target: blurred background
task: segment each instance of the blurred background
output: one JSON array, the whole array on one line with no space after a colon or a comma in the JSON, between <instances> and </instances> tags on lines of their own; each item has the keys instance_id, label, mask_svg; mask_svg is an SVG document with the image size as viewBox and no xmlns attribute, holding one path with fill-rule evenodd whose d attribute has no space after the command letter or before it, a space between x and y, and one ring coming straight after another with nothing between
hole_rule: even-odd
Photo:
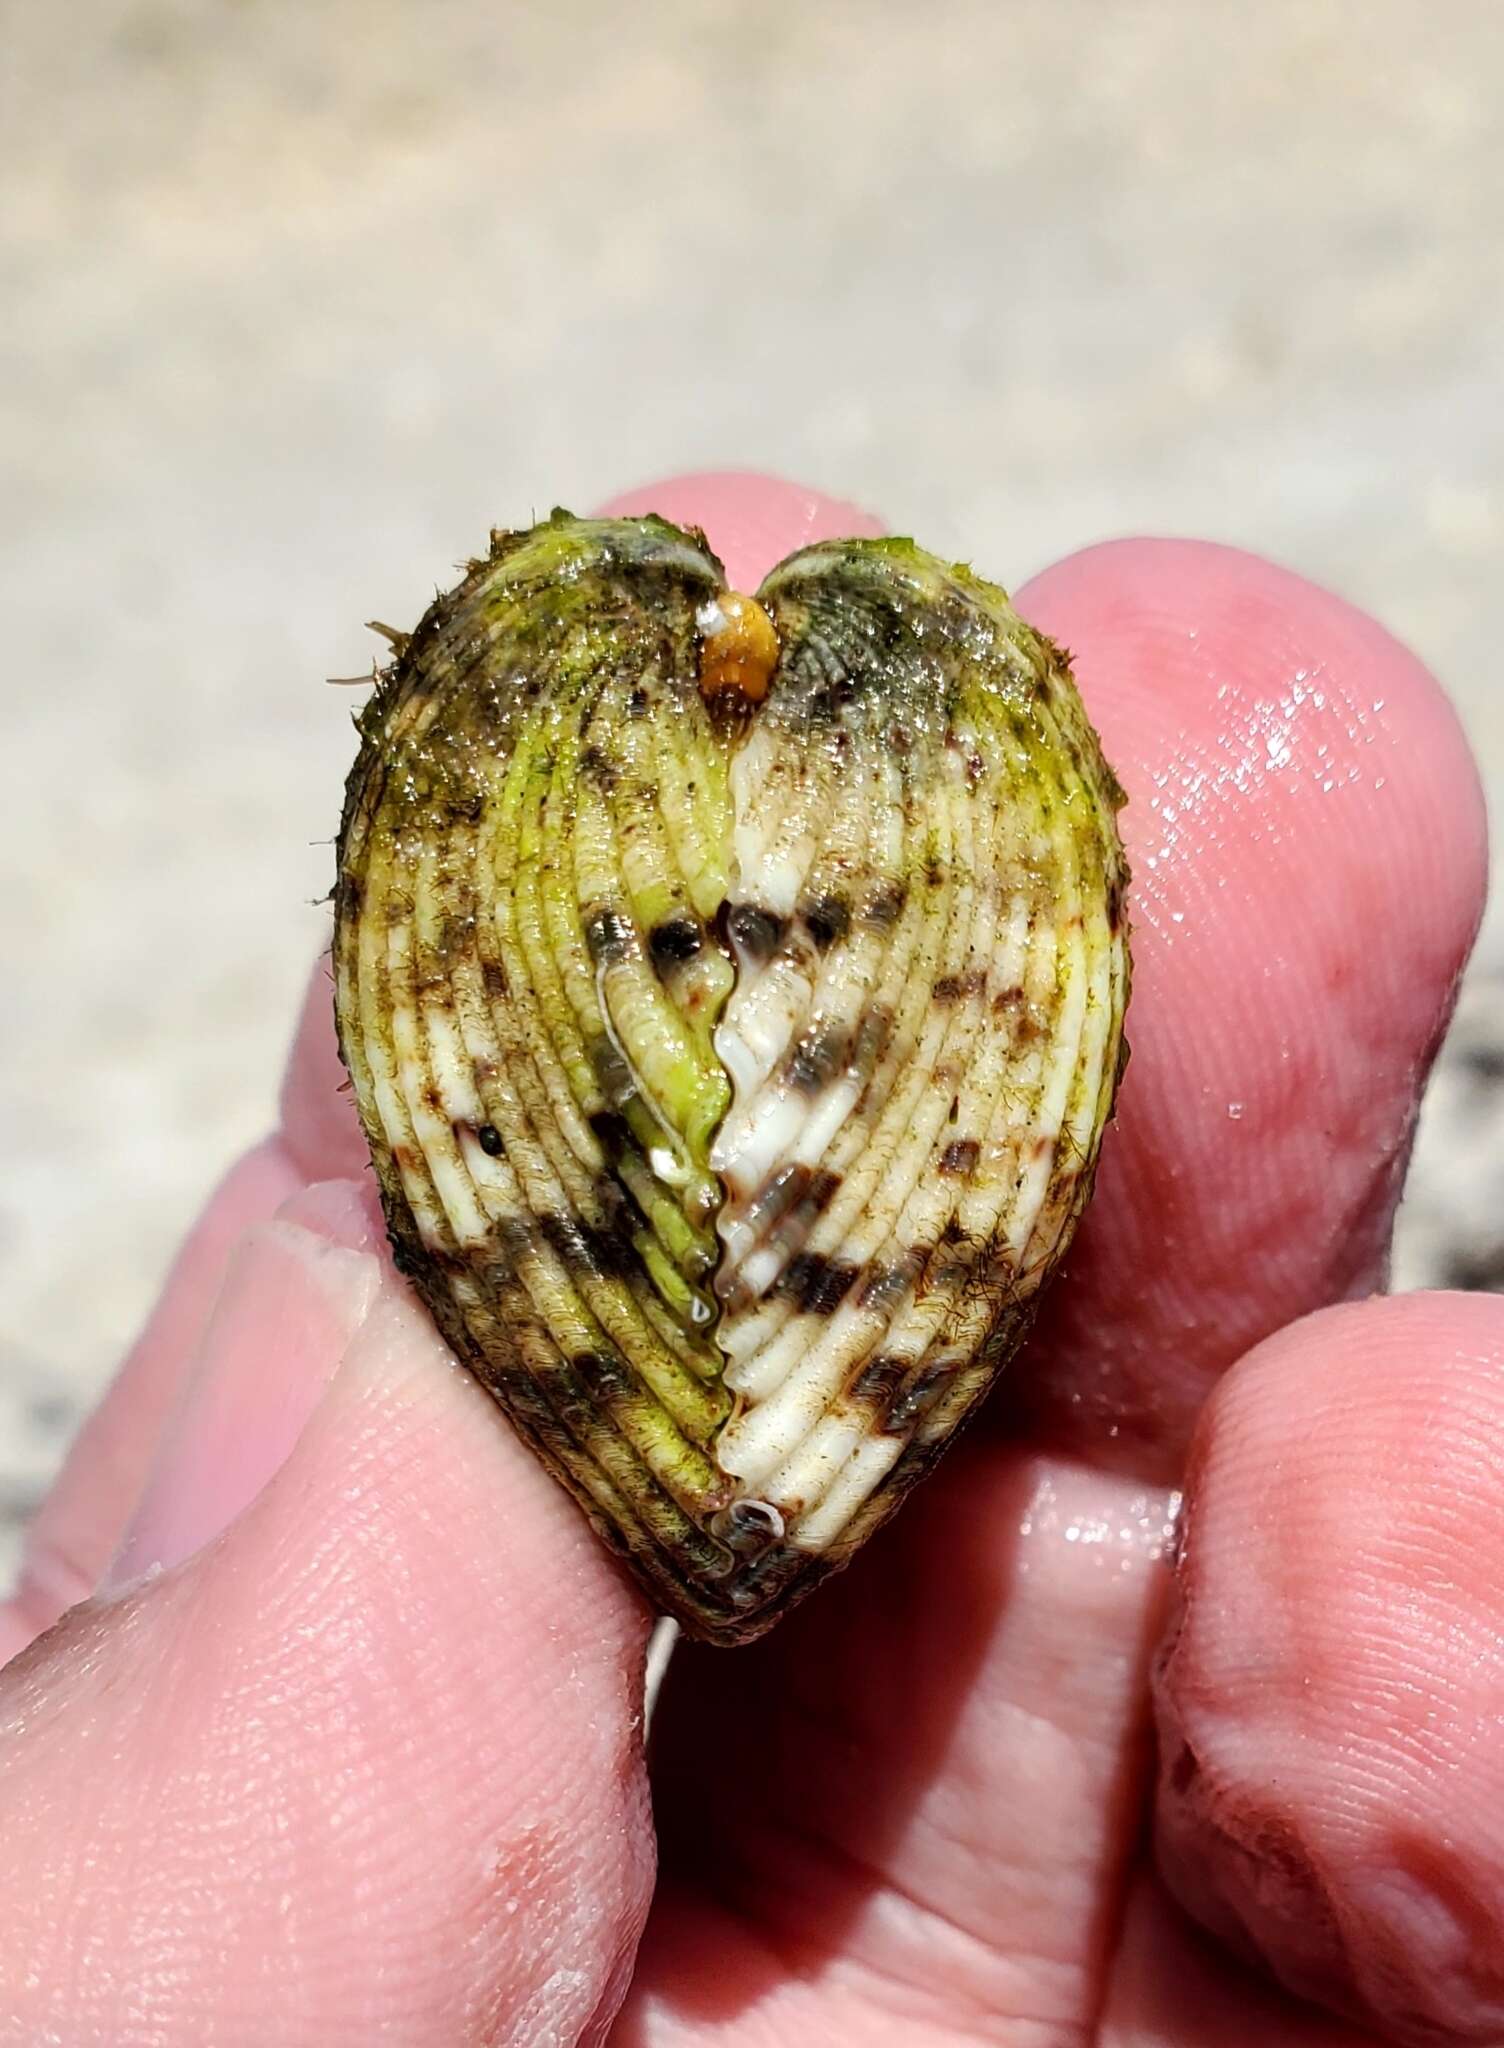
<instances>
[{"instance_id":1,"label":"blurred background","mask_svg":"<svg viewBox=\"0 0 1504 2048\"><path fill-rule=\"evenodd\" d=\"M370 616L408 624L489 529L688 466L763 466L855 499L1015 585L1058 553L1129 530L1206 534L1267 552L1370 608L1449 683L1497 793L1504 782L1497 620L1504 527L1504 10L1491 0L1265 0L1257 7L1070 1L640 0L631 8L556 0L80 0L68 9L0 3L0 614L4 621L0 779L8 997L0 1011L0 1558L151 1299L176 1239L226 1162L267 1128L289 1023L326 919L351 697L323 684L371 663ZM1488 928L1426 1115L1397 1258L1399 1282L1504 1286L1504 917Z\"/></svg>"}]
</instances>

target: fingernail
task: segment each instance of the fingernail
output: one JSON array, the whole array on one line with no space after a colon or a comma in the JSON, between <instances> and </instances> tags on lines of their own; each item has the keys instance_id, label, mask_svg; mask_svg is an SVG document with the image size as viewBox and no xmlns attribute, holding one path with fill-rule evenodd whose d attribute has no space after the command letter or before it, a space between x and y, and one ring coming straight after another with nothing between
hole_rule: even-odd
<instances>
[{"instance_id":1,"label":"fingernail","mask_svg":"<svg viewBox=\"0 0 1504 2048\"><path fill-rule=\"evenodd\" d=\"M378 1293L382 1268L372 1254L335 1241L318 1229L316 1204L311 1228L285 1214L250 1230L232 1255L196 1361L127 1531L99 1586L97 1598L112 1598L187 1559L226 1530L284 1464Z\"/></svg>"}]
</instances>

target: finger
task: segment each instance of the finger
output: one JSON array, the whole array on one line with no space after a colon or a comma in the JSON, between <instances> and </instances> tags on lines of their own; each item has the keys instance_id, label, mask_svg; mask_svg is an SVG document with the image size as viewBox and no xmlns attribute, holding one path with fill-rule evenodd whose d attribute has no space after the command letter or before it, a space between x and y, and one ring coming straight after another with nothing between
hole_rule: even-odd
<instances>
[{"instance_id":1,"label":"finger","mask_svg":"<svg viewBox=\"0 0 1504 2048\"><path fill-rule=\"evenodd\" d=\"M1237 1966L1186 1921L1148 1871L1135 1884L1127 1908L1109 1990L1096 2037L1096 2048L1383 2048L1376 2034L1319 2013Z\"/></svg>"},{"instance_id":2,"label":"finger","mask_svg":"<svg viewBox=\"0 0 1504 2048\"><path fill-rule=\"evenodd\" d=\"M310 975L281 1093L279 1136L239 1165L210 1202L178 1260L146 1332L125 1361L108 1395L73 1447L59 1481L33 1523L17 1595L0 1610L0 1662L92 1588L117 1546L223 1280L228 1253L244 1229L269 1217L297 1186L341 1178L369 1179L368 1155L334 1038L332 985L326 960L319 959ZM837 500L776 480L735 474L671 479L626 495L601 509L612 516L650 510L710 527L733 580L751 586L790 546L831 534L875 532L870 517Z\"/></svg>"},{"instance_id":3,"label":"finger","mask_svg":"<svg viewBox=\"0 0 1504 2048\"><path fill-rule=\"evenodd\" d=\"M144 1487L97 1585L105 1596L191 1556L227 1528L279 1471L313 1414L352 1334L366 1314L379 1270L383 1231L375 1195L354 1182L326 1182L296 1192L268 1223L250 1227L232 1247L205 1328L158 1440ZM321 1256L323 1243L364 1255L357 1259Z\"/></svg>"},{"instance_id":4,"label":"finger","mask_svg":"<svg viewBox=\"0 0 1504 2048\"><path fill-rule=\"evenodd\" d=\"M332 969L327 954L322 952L311 969L287 1062L279 1100L280 1129L284 1143L307 1183L368 1175L369 1155L336 1039Z\"/></svg>"},{"instance_id":5,"label":"finger","mask_svg":"<svg viewBox=\"0 0 1504 2048\"><path fill-rule=\"evenodd\" d=\"M236 1244L311 1181L366 1172L365 1146L343 1080L332 1030L332 986L327 964L322 958L311 973L284 1082L281 1129L237 1162L211 1196L176 1257L146 1326L123 1360L104 1397L75 1438L62 1469L27 1530L16 1589L0 1606L0 1665L94 1589L119 1544L192 1367Z\"/></svg>"},{"instance_id":6,"label":"finger","mask_svg":"<svg viewBox=\"0 0 1504 2048\"><path fill-rule=\"evenodd\" d=\"M1121 819L1133 869L1134 991L1127 1024L1132 1054L1092 1208L1062 1284L1045 1307L1038 1340L1010 1376L1006 1411L1015 1425L1080 1454L1160 1478L1172 1476L1214 1378L1262 1336L1317 1306L1379 1285L1419 1095L1482 911L1486 834L1477 774L1451 706L1427 671L1372 620L1293 574L1235 550L1185 542L1131 541L1095 549L1062 563L1017 593L1024 615L1070 645L1085 698L1131 799Z\"/></svg>"},{"instance_id":7,"label":"finger","mask_svg":"<svg viewBox=\"0 0 1504 2048\"><path fill-rule=\"evenodd\" d=\"M1289 1989L1352 2014L1398 2042L1489 2042L1504 2038L1504 1428L1504 1304L1491 1297L1431 1294L1336 1309L1302 1323L1255 1350L1220 1387L1199 1433L1190 1477L1178 1623L1156 1682L1162 1754L1158 1812L1159 1861L1177 1895L1198 1919L1265 1962Z\"/></svg>"},{"instance_id":8,"label":"finger","mask_svg":"<svg viewBox=\"0 0 1504 2048\"><path fill-rule=\"evenodd\" d=\"M237 1254L240 1282L221 1305L190 1404L151 1479L124 1566L143 1575L114 1598L78 1608L0 1678L0 2036L127 2048L382 2040L512 2043L599 2037L616 2002L646 1900L652 1866L637 1735L645 1619L571 1506L512 1439L377 1255L286 1219L259 1228ZM263 1485L267 1373L283 1403L306 1381L324 1388L284 1465ZM201 1472L217 1459L223 1485L253 1498L223 1534L181 1559L206 1528ZM262 1348L268 1302L287 1304L275 1357ZM257 1417L260 1451L236 1438Z\"/></svg>"},{"instance_id":9,"label":"finger","mask_svg":"<svg viewBox=\"0 0 1504 2048\"><path fill-rule=\"evenodd\" d=\"M230 1250L246 1229L270 1216L301 1185L301 1175L283 1147L273 1139L249 1154L226 1176L182 1247L158 1303L101 1404L84 1425L55 1484L28 1529L16 1591L0 1608L0 1664L92 1590L115 1548L144 1483L153 1453L221 1284Z\"/></svg>"}]
</instances>

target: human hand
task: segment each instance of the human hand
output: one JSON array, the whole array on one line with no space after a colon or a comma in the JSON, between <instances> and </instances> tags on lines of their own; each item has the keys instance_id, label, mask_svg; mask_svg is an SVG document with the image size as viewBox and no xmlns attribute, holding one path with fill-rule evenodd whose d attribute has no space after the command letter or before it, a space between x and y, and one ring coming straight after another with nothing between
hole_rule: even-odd
<instances>
[{"instance_id":1,"label":"human hand","mask_svg":"<svg viewBox=\"0 0 1504 2048\"><path fill-rule=\"evenodd\" d=\"M1361 1301L1379 1283L1415 1102L1480 912L1484 832L1477 782L1453 716L1425 671L1367 619L1295 577L1227 549L1133 541L1074 556L1017 593L1019 610L1073 650L1083 695L1131 799L1122 821L1135 873L1133 1055L1091 1213L1033 1341L967 1440L850 1569L755 1646L674 1656L644 1763L639 1696L650 1616L577 1515L451 1358L390 1267L317 973L285 1083L281 1132L235 1168L192 1235L150 1324L38 1519L0 1654L71 1611L0 1673L0 2040L98 2048L360 2043L868 2047L1326 2048L1504 2040L1504 1306L1484 1296ZM703 524L740 588L807 538L870 529L849 509L761 480L687 479L619 502ZM1251 1974L1189 1928L1156 1870L1195 1914L1259 1961ZM1275 1981L1353 2015L1320 2018ZM1164 1563L1183 1486L1178 1565Z\"/></svg>"}]
</instances>

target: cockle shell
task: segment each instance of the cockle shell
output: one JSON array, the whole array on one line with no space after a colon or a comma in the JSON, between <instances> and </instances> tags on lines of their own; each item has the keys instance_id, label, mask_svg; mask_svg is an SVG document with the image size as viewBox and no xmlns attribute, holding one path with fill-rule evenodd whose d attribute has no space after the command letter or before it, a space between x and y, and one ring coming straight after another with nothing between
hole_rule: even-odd
<instances>
[{"instance_id":1,"label":"cockle shell","mask_svg":"<svg viewBox=\"0 0 1504 2048\"><path fill-rule=\"evenodd\" d=\"M655 518L593 522L558 513L527 532L502 533L403 643L364 710L340 836L334 952L338 1028L398 1259L446 1337L661 1607L697 1636L734 1643L762 1632L888 1516L969 1416L1013 1350L1084 1206L1119 1073L1128 978L1117 789L1058 649L1018 618L999 589L900 540L820 542L785 560L753 600L731 594L703 536Z\"/></svg>"}]
</instances>

